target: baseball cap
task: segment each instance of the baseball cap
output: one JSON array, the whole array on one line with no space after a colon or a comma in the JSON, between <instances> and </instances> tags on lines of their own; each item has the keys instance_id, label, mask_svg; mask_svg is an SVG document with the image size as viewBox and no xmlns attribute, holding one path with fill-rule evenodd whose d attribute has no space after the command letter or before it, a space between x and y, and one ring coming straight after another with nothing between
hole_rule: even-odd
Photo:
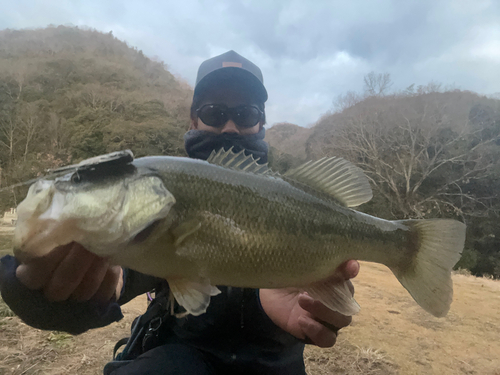
<instances>
[{"instance_id":1,"label":"baseball cap","mask_svg":"<svg viewBox=\"0 0 500 375\"><path fill-rule=\"evenodd\" d=\"M264 103L267 99L268 95L263 83L263 76L261 70L257 66L247 59L232 50L223 54L216 56L205 61L199 67L195 86L194 95L199 94L216 82L226 80L241 80L242 85L247 85L249 89L254 91L259 99Z\"/></svg>"}]
</instances>

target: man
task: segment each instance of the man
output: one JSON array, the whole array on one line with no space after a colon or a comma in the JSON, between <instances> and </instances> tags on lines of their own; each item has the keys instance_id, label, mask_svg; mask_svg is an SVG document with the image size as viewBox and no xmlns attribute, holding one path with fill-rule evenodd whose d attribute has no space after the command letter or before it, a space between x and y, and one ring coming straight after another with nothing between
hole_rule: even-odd
<instances>
[{"instance_id":1,"label":"man","mask_svg":"<svg viewBox=\"0 0 500 375\"><path fill-rule=\"evenodd\" d=\"M307 295L294 289L262 290L220 287L222 294L213 298L205 314L178 319L164 316L155 330L161 332L153 346L133 360L124 363L114 362L105 369L105 373L117 375L133 374L305 374L303 359L304 342L324 347L333 346L338 330L348 325L351 319L330 310ZM88 252L76 243L54 249L47 257L14 268L18 280L31 290L39 291L37 306L46 313L31 317L28 306L16 306L15 311L30 324L41 328L66 330L73 333L110 323L120 318L110 307L116 299L121 305L138 295L154 289L165 294L169 286L159 279L111 265L107 261ZM233 147L235 151L244 149L265 164L267 160L267 145L264 141L265 108L267 94L260 69L248 60L232 51L203 62L198 72L191 111L191 126L185 137L185 146L189 157L206 159L213 150ZM356 261L349 261L340 267L334 278L345 279L355 278L360 266ZM91 304L102 306L97 310L75 319L74 313L83 307ZM62 313L65 308L66 314L61 321L46 323L47 315ZM11 278L6 277L8 267L4 265L2 282L5 286ZM42 305L58 306L59 310ZM22 288L18 286L19 293L23 293ZM3 298L8 302L13 298Z\"/></svg>"}]
</instances>

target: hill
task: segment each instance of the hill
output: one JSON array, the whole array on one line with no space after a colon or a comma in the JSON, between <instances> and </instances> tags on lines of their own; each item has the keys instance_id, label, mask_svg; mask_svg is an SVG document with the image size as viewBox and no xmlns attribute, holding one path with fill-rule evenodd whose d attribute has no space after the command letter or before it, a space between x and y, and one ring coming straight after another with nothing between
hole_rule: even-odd
<instances>
[{"instance_id":1,"label":"hill","mask_svg":"<svg viewBox=\"0 0 500 375\"><path fill-rule=\"evenodd\" d=\"M266 131L266 140L269 144L271 146L280 151L291 155L296 158L303 159L307 158L306 149L307 140L312 132L312 129L304 128L294 124L288 123L278 123Z\"/></svg>"},{"instance_id":2,"label":"hill","mask_svg":"<svg viewBox=\"0 0 500 375\"><path fill-rule=\"evenodd\" d=\"M102 33L94 30L60 26L34 30L0 30L0 187L26 180L46 169L55 167L107 152L129 148L138 156L153 154L184 155L182 135L188 127L190 101L193 90L184 82L177 80L167 69L163 63L149 59L140 51L115 38L111 33ZM1 210L17 204L17 198L15 193L0 196Z\"/></svg>"},{"instance_id":3,"label":"hill","mask_svg":"<svg viewBox=\"0 0 500 375\"><path fill-rule=\"evenodd\" d=\"M500 215L500 100L461 90L440 91L437 85L418 88L418 92L365 96L349 103L341 111L326 114L310 129L298 130L295 125L283 124L269 130L270 140L280 171L295 166L305 153L305 159L314 160L327 156L339 156L349 160L360 167L370 179L374 192L374 198L360 208L365 212L388 219L422 218L453 218L466 222L468 228L466 247L458 267L470 269L476 275L488 274L500 278L500 227L498 223Z\"/></svg>"}]
</instances>

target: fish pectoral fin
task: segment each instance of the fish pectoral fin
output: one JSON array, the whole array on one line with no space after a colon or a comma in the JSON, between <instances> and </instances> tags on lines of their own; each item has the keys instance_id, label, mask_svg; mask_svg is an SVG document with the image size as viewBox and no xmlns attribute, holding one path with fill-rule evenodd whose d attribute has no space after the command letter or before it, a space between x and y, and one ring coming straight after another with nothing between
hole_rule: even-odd
<instances>
[{"instance_id":1,"label":"fish pectoral fin","mask_svg":"<svg viewBox=\"0 0 500 375\"><path fill-rule=\"evenodd\" d=\"M202 224L200 220L196 219L193 219L185 221L171 231L174 237L174 245L179 246L186 238L195 233L200 229Z\"/></svg>"},{"instance_id":2,"label":"fish pectoral fin","mask_svg":"<svg viewBox=\"0 0 500 375\"><path fill-rule=\"evenodd\" d=\"M336 279L330 279L312 284L302 290L305 291L313 298L319 301L332 310L346 316L351 316L359 312L360 308L359 304L354 299L347 280L341 280L334 278Z\"/></svg>"},{"instance_id":3,"label":"fish pectoral fin","mask_svg":"<svg viewBox=\"0 0 500 375\"><path fill-rule=\"evenodd\" d=\"M178 303L185 308L188 313L197 316L203 314L210 304L210 297L221 293L217 287L211 285L208 280L203 280L200 282L195 282L185 279L175 279L169 280L167 279L171 292Z\"/></svg>"}]
</instances>

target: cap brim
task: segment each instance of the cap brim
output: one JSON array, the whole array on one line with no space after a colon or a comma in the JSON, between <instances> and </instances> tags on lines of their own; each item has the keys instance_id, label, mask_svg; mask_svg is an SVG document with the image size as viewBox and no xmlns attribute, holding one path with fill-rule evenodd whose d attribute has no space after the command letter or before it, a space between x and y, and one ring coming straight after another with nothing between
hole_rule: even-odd
<instances>
[{"instance_id":1,"label":"cap brim","mask_svg":"<svg viewBox=\"0 0 500 375\"><path fill-rule=\"evenodd\" d=\"M194 91L194 95L198 95L217 84L222 84L230 80L233 84L236 81L243 89L247 89L256 94L257 99L263 103L267 101L268 95L264 86L260 80L251 73L243 69L234 67L225 67L213 71L201 79L196 86Z\"/></svg>"}]
</instances>

